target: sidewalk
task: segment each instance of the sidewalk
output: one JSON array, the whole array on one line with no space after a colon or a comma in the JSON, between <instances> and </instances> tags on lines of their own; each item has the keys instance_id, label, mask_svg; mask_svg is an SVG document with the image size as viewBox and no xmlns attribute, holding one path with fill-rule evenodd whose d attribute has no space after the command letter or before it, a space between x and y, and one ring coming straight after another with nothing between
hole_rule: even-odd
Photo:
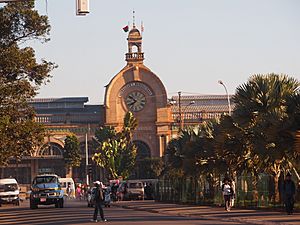
<instances>
[{"instance_id":1,"label":"sidewalk","mask_svg":"<svg viewBox=\"0 0 300 225\"><path fill-rule=\"evenodd\" d=\"M300 213L298 212L291 215L286 215L284 211L261 210L251 209L240 209L232 208L231 212L226 212L223 208L219 207L201 206L181 205L177 204L165 203L150 201L125 201L121 202L116 202L111 205L115 207L120 207L130 209L155 213L165 214L173 216L180 216L197 218L216 219L226 222L239 222L243 224L261 224L265 225L282 224L300 224Z\"/></svg>"}]
</instances>

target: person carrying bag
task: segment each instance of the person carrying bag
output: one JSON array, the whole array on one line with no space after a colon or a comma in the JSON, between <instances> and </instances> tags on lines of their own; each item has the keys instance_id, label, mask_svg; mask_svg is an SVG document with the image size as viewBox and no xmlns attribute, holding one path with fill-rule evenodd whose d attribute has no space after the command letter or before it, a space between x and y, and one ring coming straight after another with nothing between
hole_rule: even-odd
<instances>
[{"instance_id":1,"label":"person carrying bag","mask_svg":"<svg viewBox=\"0 0 300 225\"><path fill-rule=\"evenodd\" d=\"M104 214L103 210L102 205L104 201L103 192L102 188L101 183L100 181L96 181L95 183L94 181L95 187L92 193L92 200L94 204L94 212L92 222L98 222L97 218L98 210L100 214L101 220L104 222L108 221L104 218Z\"/></svg>"}]
</instances>

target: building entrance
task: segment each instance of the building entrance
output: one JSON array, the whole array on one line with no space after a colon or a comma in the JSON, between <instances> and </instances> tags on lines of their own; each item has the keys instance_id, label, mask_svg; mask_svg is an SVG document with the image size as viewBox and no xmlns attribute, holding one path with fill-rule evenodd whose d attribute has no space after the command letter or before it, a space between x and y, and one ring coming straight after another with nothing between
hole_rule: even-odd
<instances>
[{"instance_id":1,"label":"building entrance","mask_svg":"<svg viewBox=\"0 0 300 225\"><path fill-rule=\"evenodd\" d=\"M150 158L151 156L151 152L149 147L145 142L137 140L138 141L134 141L134 143L137 148L137 152L136 159L137 161L142 160L146 158Z\"/></svg>"}]
</instances>

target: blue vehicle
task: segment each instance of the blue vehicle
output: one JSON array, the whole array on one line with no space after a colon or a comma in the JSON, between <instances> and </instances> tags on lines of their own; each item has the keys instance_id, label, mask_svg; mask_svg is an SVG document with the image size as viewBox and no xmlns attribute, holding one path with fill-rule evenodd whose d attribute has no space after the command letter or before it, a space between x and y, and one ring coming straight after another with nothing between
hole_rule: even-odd
<instances>
[{"instance_id":1,"label":"blue vehicle","mask_svg":"<svg viewBox=\"0 0 300 225\"><path fill-rule=\"evenodd\" d=\"M46 174L42 175L39 175L35 177L32 183L30 197L30 209L34 209L38 208L38 205L48 205L55 204L56 209L57 208L63 208L64 204L64 193L62 189L57 175L53 174Z\"/></svg>"}]
</instances>

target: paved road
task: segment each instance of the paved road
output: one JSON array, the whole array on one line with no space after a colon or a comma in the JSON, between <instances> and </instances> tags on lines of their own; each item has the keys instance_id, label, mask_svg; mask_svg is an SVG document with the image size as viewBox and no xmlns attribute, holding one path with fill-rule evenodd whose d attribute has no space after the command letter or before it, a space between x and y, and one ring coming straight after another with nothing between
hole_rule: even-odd
<instances>
[{"instance_id":1,"label":"paved road","mask_svg":"<svg viewBox=\"0 0 300 225\"><path fill-rule=\"evenodd\" d=\"M86 207L86 202L74 201L65 202L65 208L61 209L50 206L40 206L39 209L31 210L30 211L28 201L24 201L19 207L11 206L4 206L0 208L0 224L11 225L25 225L30 224L41 225L51 225L72 224L76 225L80 224L84 225L89 224L96 224L91 222L90 221L94 209ZM144 211L139 211L131 209L126 209L118 207L113 207L109 208L105 208L105 215L108 220L107 224L130 225L140 224L144 225L151 224L167 224L174 225L185 224L189 225L196 224L242 224L237 222L221 222L216 219L198 218L200 219L179 216L173 215L169 215Z\"/></svg>"}]
</instances>

